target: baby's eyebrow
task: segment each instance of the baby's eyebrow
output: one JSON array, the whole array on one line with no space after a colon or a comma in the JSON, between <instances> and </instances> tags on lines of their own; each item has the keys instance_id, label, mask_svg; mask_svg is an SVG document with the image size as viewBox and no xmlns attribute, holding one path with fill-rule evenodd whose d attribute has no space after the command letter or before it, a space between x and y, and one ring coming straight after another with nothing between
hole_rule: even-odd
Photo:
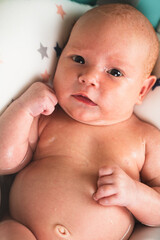
<instances>
[{"instance_id":1,"label":"baby's eyebrow","mask_svg":"<svg viewBox=\"0 0 160 240\"><path fill-rule=\"evenodd\" d=\"M68 47L72 50L84 52L92 51L95 49L89 49L91 48L87 45L89 44L86 44L78 40L77 42L68 42Z\"/></svg>"},{"instance_id":2,"label":"baby's eyebrow","mask_svg":"<svg viewBox=\"0 0 160 240\"><path fill-rule=\"evenodd\" d=\"M83 51L84 53L84 50L80 48L71 46L68 46L67 51L67 53L72 54L76 54L81 55L82 53Z\"/></svg>"},{"instance_id":3,"label":"baby's eyebrow","mask_svg":"<svg viewBox=\"0 0 160 240\"><path fill-rule=\"evenodd\" d=\"M107 61L112 67L116 67L122 69L130 71L133 69L133 65L129 63L124 60L120 59L116 57L108 57L110 58L106 59L106 63Z\"/></svg>"},{"instance_id":4,"label":"baby's eyebrow","mask_svg":"<svg viewBox=\"0 0 160 240\"><path fill-rule=\"evenodd\" d=\"M69 48L74 50L75 48L75 50L78 49L83 49L83 48L82 44L78 42L79 43L75 42L68 42L66 46Z\"/></svg>"}]
</instances>

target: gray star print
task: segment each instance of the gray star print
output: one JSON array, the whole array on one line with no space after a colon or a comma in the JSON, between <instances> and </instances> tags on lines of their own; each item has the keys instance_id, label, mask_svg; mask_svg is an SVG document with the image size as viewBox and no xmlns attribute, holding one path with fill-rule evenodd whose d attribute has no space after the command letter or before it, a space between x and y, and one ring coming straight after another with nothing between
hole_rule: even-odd
<instances>
[{"instance_id":1,"label":"gray star print","mask_svg":"<svg viewBox=\"0 0 160 240\"><path fill-rule=\"evenodd\" d=\"M48 47L44 47L41 42L40 44L40 48L36 51L40 52L42 59L45 57L47 57L48 59L47 48Z\"/></svg>"}]
</instances>

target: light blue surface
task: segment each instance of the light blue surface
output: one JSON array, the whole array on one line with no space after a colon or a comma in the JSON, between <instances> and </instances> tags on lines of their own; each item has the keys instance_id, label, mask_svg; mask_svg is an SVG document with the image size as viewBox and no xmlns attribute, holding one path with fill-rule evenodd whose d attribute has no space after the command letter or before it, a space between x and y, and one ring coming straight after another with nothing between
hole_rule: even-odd
<instances>
[{"instance_id":1,"label":"light blue surface","mask_svg":"<svg viewBox=\"0 0 160 240\"><path fill-rule=\"evenodd\" d=\"M149 20L152 24L154 28L156 28L160 19L160 0L140 0L136 7L136 8L144 14Z\"/></svg>"},{"instance_id":2,"label":"light blue surface","mask_svg":"<svg viewBox=\"0 0 160 240\"><path fill-rule=\"evenodd\" d=\"M84 4L95 5L97 1L98 0L70 0L72 1Z\"/></svg>"}]
</instances>

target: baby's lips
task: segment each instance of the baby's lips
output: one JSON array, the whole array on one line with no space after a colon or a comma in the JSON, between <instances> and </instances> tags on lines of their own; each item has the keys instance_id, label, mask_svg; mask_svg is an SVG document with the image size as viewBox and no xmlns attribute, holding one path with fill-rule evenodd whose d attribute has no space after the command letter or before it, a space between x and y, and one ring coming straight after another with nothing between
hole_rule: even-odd
<instances>
[{"instance_id":1,"label":"baby's lips","mask_svg":"<svg viewBox=\"0 0 160 240\"><path fill-rule=\"evenodd\" d=\"M97 201L98 200L96 196L96 194L95 192L92 196L95 201Z\"/></svg>"}]
</instances>

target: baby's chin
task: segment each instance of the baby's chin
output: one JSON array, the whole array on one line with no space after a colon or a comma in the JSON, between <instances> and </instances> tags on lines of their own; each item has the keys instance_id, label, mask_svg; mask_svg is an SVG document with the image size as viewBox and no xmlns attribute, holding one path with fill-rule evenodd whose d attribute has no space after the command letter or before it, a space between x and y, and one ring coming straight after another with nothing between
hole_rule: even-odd
<instances>
[{"instance_id":1,"label":"baby's chin","mask_svg":"<svg viewBox=\"0 0 160 240\"><path fill-rule=\"evenodd\" d=\"M92 116L93 115L85 114L76 114L75 112L69 111L69 110L65 108L60 105L64 112L71 118L76 121L80 123L85 124L92 126L106 126L118 123L114 121L110 121L98 119Z\"/></svg>"},{"instance_id":2,"label":"baby's chin","mask_svg":"<svg viewBox=\"0 0 160 240\"><path fill-rule=\"evenodd\" d=\"M59 101L59 104L63 111L74 120L84 124L95 126L108 126L117 124L123 122L127 120L131 117L132 114L130 114L123 116L113 117L110 112L104 116L104 114L102 114L98 106L82 108L80 107L76 107L76 108L66 104L66 103Z\"/></svg>"},{"instance_id":3,"label":"baby's chin","mask_svg":"<svg viewBox=\"0 0 160 240\"><path fill-rule=\"evenodd\" d=\"M100 125L102 124L98 124L96 120L95 119L94 121L92 116L88 114L83 114L75 112L77 111L72 111L69 109L63 106L59 103L59 104L62 109L69 117L78 122L89 125Z\"/></svg>"}]
</instances>

